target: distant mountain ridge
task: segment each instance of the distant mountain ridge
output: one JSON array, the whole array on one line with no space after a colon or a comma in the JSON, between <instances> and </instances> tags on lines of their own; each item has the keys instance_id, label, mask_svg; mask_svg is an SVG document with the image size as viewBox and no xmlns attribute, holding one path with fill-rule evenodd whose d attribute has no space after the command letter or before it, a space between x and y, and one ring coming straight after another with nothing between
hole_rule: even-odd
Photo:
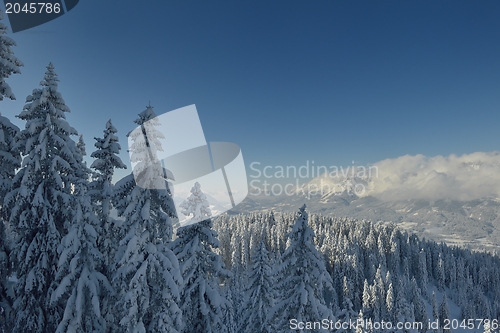
<instances>
[{"instance_id":1,"label":"distant mountain ridge","mask_svg":"<svg viewBox=\"0 0 500 333\"><path fill-rule=\"evenodd\" d=\"M331 179L323 177L319 177L295 189L292 195L272 195L268 193L250 193L246 199L230 213L265 211L271 210L287 212L293 212L305 202L310 212L340 217L346 217L370 220L374 222L394 222L400 227L420 236L437 241L444 241L449 244L462 246L474 249L500 250L500 199L493 197L466 201L452 200L430 200L418 199L387 201L370 195L364 196L357 196L356 186L368 190L370 186L370 179L358 177L347 177L343 179ZM478 168L478 165L467 165L468 168Z\"/></svg>"}]
</instances>

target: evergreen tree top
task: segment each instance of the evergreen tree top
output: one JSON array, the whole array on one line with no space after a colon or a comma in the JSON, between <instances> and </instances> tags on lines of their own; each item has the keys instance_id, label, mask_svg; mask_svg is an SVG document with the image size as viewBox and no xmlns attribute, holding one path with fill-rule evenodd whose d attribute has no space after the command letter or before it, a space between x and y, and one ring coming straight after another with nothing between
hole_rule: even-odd
<instances>
[{"instance_id":1,"label":"evergreen tree top","mask_svg":"<svg viewBox=\"0 0 500 333\"><path fill-rule=\"evenodd\" d=\"M112 121L113 120L109 119L106 124L106 131L105 129L104 133L113 133L113 134L117 133L117 129L113 126Z\"/></svg>"},{"instance_id":2,"label":"evergreen tree top","mask_svg":"<svg viewBox=\"0 0 500 333\"><path fill-rule=\"evenodd\" d=\"M20 72L19 66L20 67L25 65L22 62L14 56L14 52L11 49L12 46L17 46L14 40L5 35L8 29L6 25L1 22L3 18L3 14L0 10L0 101L5 97L6 97L12 100L16 99L14 94L12 92L10 86L6 83L4 79L9 77L12 74L19 74Z\"/></svg>"},{"instance_id":3,"label":"evergreen tree top","mask_svg":"<svg viewBox=\"0 0 500 333\"><path fill-rule=\"evenodd\" d=\"M44 86L34 90L26 99L26 104L21 112L17 117L26 121L25 129L19 132L15 140L16 141L14 149L23 153L26 157L23 161L23 166L30 164L35 167L35 171L42 170L52 173L57 163L57 168L63 172L62 175L83 176L86 172L86 168L81 164L82 158L76 144L70 136L73 135L78 135L77 131L66 121L64 112L70 112L60 93L52 86ZM46 77L53 77L49 81L55 79L56 75L53 65L48 64ZM58 162L51 162L55 159Z\"/></svg>"},{"instance_id":4,"label":"evergreen tree top","mask_svg":"<svg viewBox=\"0 0 500 333\"><path fill-rule=\"evenodd\" d=\"M140 126L128 133L129 141L129 150L132 163L139 163L134 166L134 174L150 181L154 182L159 176L163 174L160 169L159 162L157 155L157 151L163 151L162 145L160 140L165 138L163 134L154 127L161 125L153 110L151 105L149 105L146 110L140 113L138 118L134 122ZM148 176L143 173L145 170L149 172Z\"/></svg>"},{"instance_id":5,"label":"evergreen tree top","mask_svg":"<svg viewBox=\"0 0 500 333\"><path fill-rule=\"evenodd\" d=\"M78 151L81 156L86 156L86 146L83 137L82 133L81 135L80 133L78 141L76 145Z\"/></svg>"},{"instance_id":6,"label":"evergreen tree top","mask_svg":"<svg viewBox=\"0 0 500 333\"><path fill-rule=\"evenodd\" d=\"M156 118L157 116L154 111L152 106L150 104L145 108L147 109L138 114L140 115L139 116L134 122L139 125L143 125L144 123L152 120ZM159 123L157 120L152 122L154 126L155 125L159 125Z\"/></svg>"},{"instance_id":7,"label":"evergreen tree top","mask_svg":"<svg viewBox=\"0 0 500 333\"><path fill-rule=\"evenodd\" d=\"M57 90L58 86L57 82L59 82L57 75L54 70L54 66L51 61L47 67L46 66L47 70L44 77L44 78L40 83L40 85L49 87L55 90Z\"/></svg>"},{"instance_id":8,"label":"evergreen tree top","mask_svg":"<svg viewBox=\"0 0 500 333\"><path fill-rule=\"evenodd\" d=\"M181 203L180 208L184 209L181 213L187 216L192 216L190 223L198 222L211 217L212 215L209 203L205 195L201 190L201 186L197 181L191 189L191 194L185 201Z\"/></svg>"},{"instance_id":9,"label":"evergreen tree top","mask_svg":"<svg viewBox=\"0 0 500 333\"><path fill-rule=\"evenodd\" d=\"M101 158L95 155L99 155L99 151L104 149L109 150L118 155L121 146L117 143L119 138L113 134L118 133L116 129L112 124L111 119L106 122L106 129L102 132L104 133L103 138L93 137L96 141L94 145L98 150L98 151L91 153L91 157Z\"/></svg>"},{"instance_id":10,"label":"evergreen tree top","mask_svg":"<svg viewBox=\"0 0 500 333\"><path fill-rule=\"evenodd\" d=\"M43 88L34 89L32 94L26 98L26 104L23 109L23 110L17 117L24 120L38 119L42 119L47 121L46 125L52 125L57 126L68 135L78 135L77 131L73 128L68 126L67 122L62 122L57 119L66 119L65 112L70 112L69 108L62 97L61 93L57 91L57 81L59 81L54 70L54 67L51 62L47 67L47 71L44 78L40 83ZM27 127L31 127L31 123L28 122ZM46 117L50 114L50 118Z\"/></svg>"},{"instance_id":11,"label":"evergreen tree top","mask_svg":"<svg viewBox=\"0 0 500 333\"><path fill-rule=\"evenodd\" d=\"M118 137L116 136L117 130L113 125L111 119L107 121L105 130L102 132L104 133L103 138L94 137L96 141L94 145L97 149L97 150L91 153L91 157L96 158L91 167L104 173L112 173L114 168L119 168L126 169L126 166L117 155L120 152L121 148Z\"/></svg>"},{"instance_id":12,"label":"evergreen tree top","mask_svg":"<svg viewBox=\"0 0 500 333\"><path fill-rule=\"evenodd\" d=\"M308 214L306 210L306 205L304 204L299 210L296 222L292 227L292 230L289 235L290 239L293 243L298 243L313 244L314 236L314 231L309 227L308 222Z\"/></svg>"}]
</instances>

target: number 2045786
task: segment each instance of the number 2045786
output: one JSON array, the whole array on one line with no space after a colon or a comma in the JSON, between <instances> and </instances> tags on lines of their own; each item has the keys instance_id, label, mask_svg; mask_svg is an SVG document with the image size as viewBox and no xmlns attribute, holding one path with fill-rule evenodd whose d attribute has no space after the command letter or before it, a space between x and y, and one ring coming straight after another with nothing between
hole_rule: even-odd
<instances>
[{"instance_id":1,"label":"number 2045786","mask_svg":"<svg viewBox=\"0 0 500 333\"><path fill-rule=\"evenodd\" d=\"M491 319L465 319L461 321L454 319L444 319L443 323L444 325L443 329L451 329L455 330L460 328L465 329L481 329L489 327L492 331L496 332L499 327L499 323L497 319L489 320Z\"/></svg>"},{"instance_id":2,"label":"number 2045786","mask_svg":"<svg viewBox=\"0 0 500 333\"><path fill-rule=\"evenodd\" d=\"M14 14L25 13L36 14L36 13L40 14L44 13L45 14L57 13L56 14L60 13L61 9L61 4L57 2L56 3L46 2L34 2L30 3L26 3L22 4L18 3L5 3L6 9L6 14Z\"/></svg>"}]
</instances>

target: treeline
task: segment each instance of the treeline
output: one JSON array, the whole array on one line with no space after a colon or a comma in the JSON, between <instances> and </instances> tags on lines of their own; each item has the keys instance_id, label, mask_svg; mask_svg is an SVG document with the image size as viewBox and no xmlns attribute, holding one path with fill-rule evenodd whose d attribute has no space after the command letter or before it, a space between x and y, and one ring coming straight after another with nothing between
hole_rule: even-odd
<instances>
[{"instance_id":1,"label":"treeline","mask_svg":"<svg viewBox=\"0 0 500 333\"><path fill-rule=\"evenodd\" d=\"M500 258L486 253L481 253L424 240L400 230L393 224L374 224L368 221L313 215L309 219L309 224L315 236L314 245L320 253L333 287L330 291L325 291L324 298L335 319L345 322L361 317L375 321L406 322L426 322L438 320L443 324L445 319L450 319L449 300L460 307L459 320L481 318L499 321L500 315ZM262 238L269 267L282 267L284 255L291 246L289 232L296 222L296 214L267 212L246 215L222 216L215 220L214 227L218 231L221 244L219 251L225 264L235 275L230 284L235 309L240 309L241 313L235 316L240 327L246 327L244 319L247 314L257 310L243 306L245 297L248 297L248 286L252 287L255 266L262 251L259 242ZM278 294L277 301L285 299L292 291L273 282L267 288ZM273 270L271 281L297 276L301 267L295 267L294 271L283 274L278 270ZM297 318L297 311L292 311L293 316L284 319ZM317 320L325 317L312 317L309 321ZM280 331L278 326L269 331ZM274 318L268 318L272 323ZM425 309L432 308L432 312Z\"/></svg>"}]
</instances>

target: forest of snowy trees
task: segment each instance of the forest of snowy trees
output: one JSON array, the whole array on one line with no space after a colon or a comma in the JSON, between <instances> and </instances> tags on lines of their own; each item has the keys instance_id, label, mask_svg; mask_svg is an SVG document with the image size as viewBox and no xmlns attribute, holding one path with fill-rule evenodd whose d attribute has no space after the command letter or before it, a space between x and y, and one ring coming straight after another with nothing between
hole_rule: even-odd
<instances>
[{"instance_id":1,"label":"forest of snowy trees","mask_svg":"<svg viewBox=\"0 0 500 333\"><path fill-rule=\"evenodd\" d=\"M290 332L288 320L302 318L303 322L333 317L335 321L346 322L360 318L393 322L423 322L450 319L449 302L458 305L461 311L458 315L460 320L469 318L498 319L500 315L500 258L484 253L475 253L471 251L419 239L402 231L392 224L375 225L368 221L312 215L308 218L302 208L298 214L278 213L271 212L219 217L214 220L214 228L218 231L220 246L217 250L225 264L234 274L226 289L233 304L237 332ZM420 330L402 330L413 333Z\"/></svg>"},{"instance_id":2,"label":"forest of snowy trees","mask_svg":"<svg viewBox=\"0 0 500 333\"><path fill-rule=\"evenodd\" d=\"M154 181L166 183L165 187L138 186L132 173L113 184L114 170L127 168L118 155L121 149L112 120L104 124L103 136L95 139L91 166L85 164L86 146L82 137L65 119L70 110L58 89L59 80L53 65L49 64L39 87L33 90L17 117L26 123L21 130L0 114L0 332L60 333L67 332L104 332L262 333L299 331L299 324L323 321L348 323L360 319L376 322L423 322L423 327L381 329L362 327L306 327L305 332L449 332L445 322L453 315L449 305L458 306L460 319L488 319L492 325L475 326L479 331L494 332L500 317L500 257L421 240L400 230L395 225L308 215L305 205L294 214L265 213L241 215L225 215L212 219L200 183L193 184L193 199L182 206L186 213L202 221L172 230L177 218L168 182L160 165L141 171L157 173ZM5 79L19 72L23 64L13 54L14 41L5 35L7 28L0 20L0 99L16 99ZM157 116L149 105L134 121L149 139L160 136L150 121ZM146 145L155 151L158 141L140 142L132 136L136 144L131 146L132 157L139 167L152 161L139 150ZM428 321L438 321L441 325L430 330L427 325Z\"/></svg>"}]
</instances>

